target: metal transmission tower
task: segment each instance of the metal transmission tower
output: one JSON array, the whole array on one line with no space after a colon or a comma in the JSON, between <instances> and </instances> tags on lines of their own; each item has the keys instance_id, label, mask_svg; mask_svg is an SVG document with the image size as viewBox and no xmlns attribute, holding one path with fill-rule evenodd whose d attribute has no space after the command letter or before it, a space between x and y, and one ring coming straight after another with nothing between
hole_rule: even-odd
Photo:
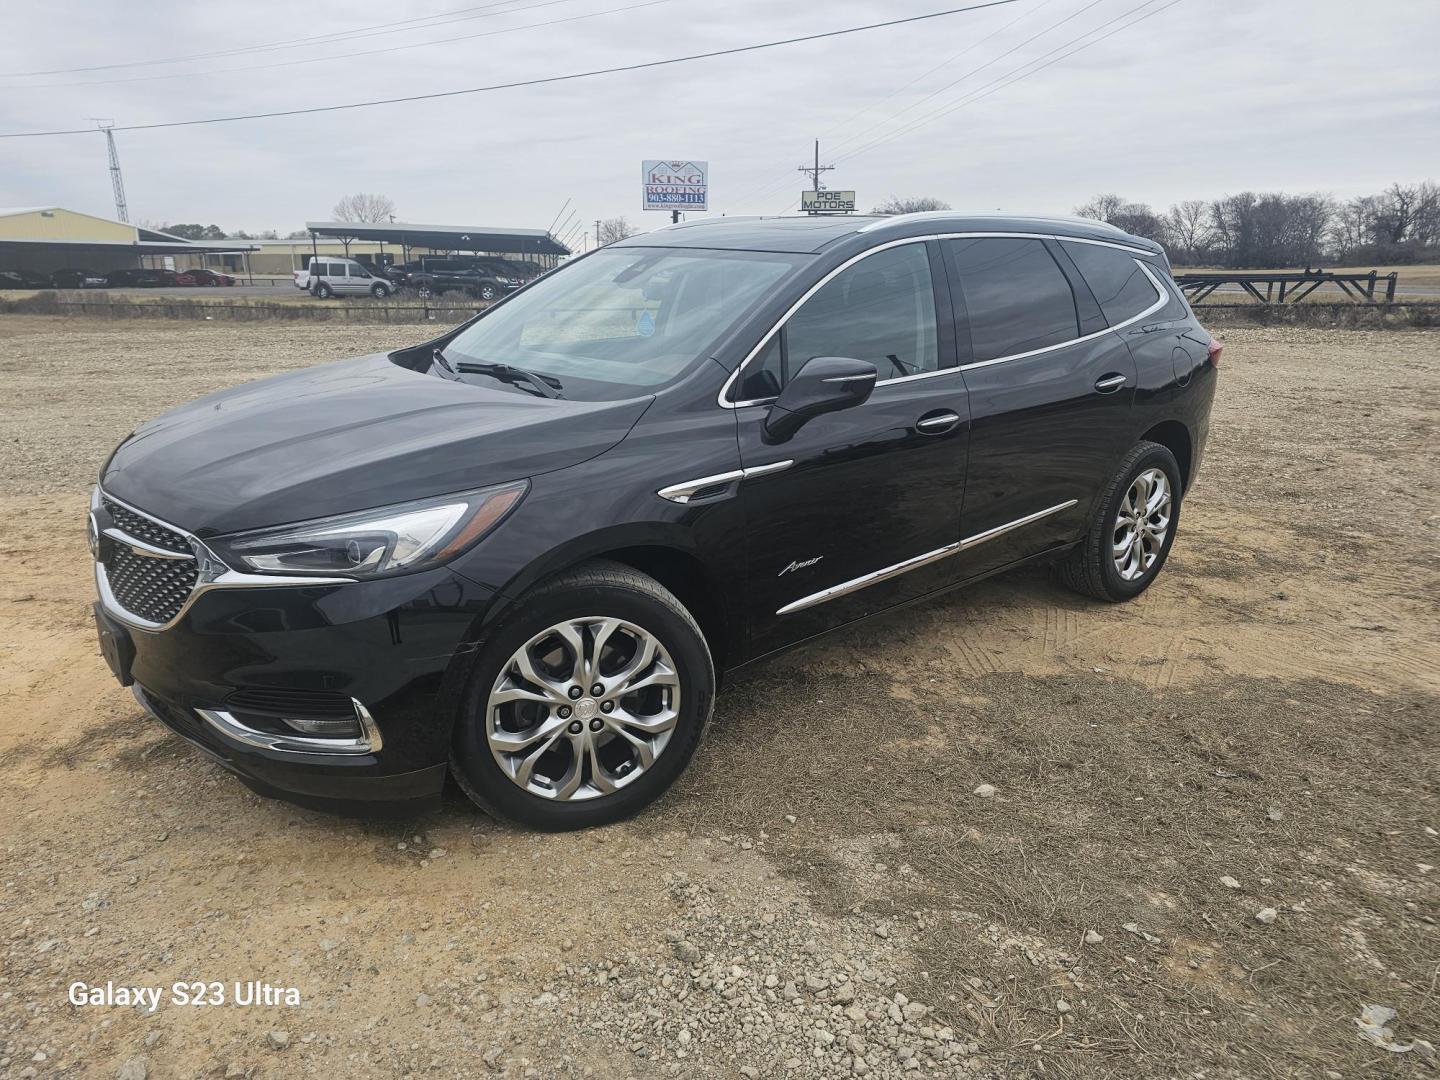
<instances>
[{"instance_id":1,"label":"metal transmission tower","mask_svg":"<svg viewBox=\"0 0 1440 1080\"><path fill-rule=\"evenodd\" d=\"M103 118L90 118L96 122L98 129L104 132L106 139L116 214L119 221L128 223L128 208L124 189L122 173L112 129L114 125L113 119Z\"/></svg>"},{"instance_id":2,"label":"metal transmission tower","mask_svg":"<svg viewBox=\"0 0 1440 1080\"><path fill-rule=\"evenodd\" d=\"M814 145L814 165L801 166L796 170L811 175L813 190L818 193L821 189L820 176L824 171L831 171L835 169L835 165L820 166L819 143L818 138Z\"/></svg>"}]
</instances>

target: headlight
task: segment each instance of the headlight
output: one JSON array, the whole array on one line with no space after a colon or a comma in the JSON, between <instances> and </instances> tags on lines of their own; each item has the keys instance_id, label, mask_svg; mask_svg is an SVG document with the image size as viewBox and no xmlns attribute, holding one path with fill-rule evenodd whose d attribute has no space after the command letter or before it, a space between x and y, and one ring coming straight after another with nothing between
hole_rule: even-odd
<instances>
[{"instance_id":1,"label":"headlight","mask_svg":"<svg viewBox=\"0 0 1440 1080\"><path fill-rule=\"evenodd\" d=\"M317 575L371 578L418 570L450 560L490 531L519 501L528 488L528 480L505 485L279 527L234 534L206 541L222 559L236 570L289 575Z\"/></svg>"}]
</instances>

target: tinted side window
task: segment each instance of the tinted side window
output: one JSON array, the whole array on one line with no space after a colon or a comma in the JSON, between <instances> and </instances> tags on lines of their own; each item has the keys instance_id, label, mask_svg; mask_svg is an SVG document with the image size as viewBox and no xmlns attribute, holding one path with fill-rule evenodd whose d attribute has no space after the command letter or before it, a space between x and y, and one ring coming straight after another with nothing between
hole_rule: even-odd
<instances>
[{"instance_id":1,"label":"tinted side window","mask_svg":"<svg viewBox=\"0 0 1440 1080\"><path fill-rule=\"evenodd\" d=\"M1156 289L1132 256L1118 250L1097 245L1062 241L1065 249L1085 279L1111 326L1133 318L1157 302Z\"/></svg>"},{"instance_id":2,"label":"tinted side window","mask_svg":"<svg viewBox=\"0 0 1440 1080\"><path fill-rule=\"evenodd\" d=\"M868 256L836 276L806 301L747 368L738 400L751 400L774 396L809 359L818 356L844 356L874 363L882 381L939 369L939 355L934 297L926 245L912 242Z\"/></svg>"},{"instance_id":3,"label":"tinted side window","mask_svg":"<svg viewBox=\"0 0 1440 1080\"><path fill-rule=\"evenodd\" d=\"M1074 298L1067 278L1041 241L1032 239L980 238L945 241L951 266L964 299L971 339L972 363L1023 353L1072 340L1080 336Z\"/></svg>"}]
</instances>

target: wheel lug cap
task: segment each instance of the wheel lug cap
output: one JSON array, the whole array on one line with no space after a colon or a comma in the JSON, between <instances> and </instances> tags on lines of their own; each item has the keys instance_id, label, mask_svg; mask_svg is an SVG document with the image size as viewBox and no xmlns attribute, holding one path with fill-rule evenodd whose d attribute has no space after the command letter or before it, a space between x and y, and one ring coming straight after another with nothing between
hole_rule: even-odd
<instances>
[{"instance_id":1,"label":"wheel lug cap","mask_svg":"<svg viewBox=\"0 0 1440 1080\"><path fill-rule=\"evenodd\" d=\"M568 728L569 732L573 734L579 734L583 729L583 724L577 720L571 723Z\"/></svg>"},{"instance_id":2,"label":"wheel lug cap","mask_svg":"<svg viewBox=\"0 0 1440 1080\"><path fill-rule=\"evenodd\" d=\"M598 718L591 720L590 725L591 730L597 732L601 730L603 726L603 722Z\"/></svg>"},{"instance_id":3,"label":"wheel lug cap","mask_svg":"<svg viewBox=\"0 0 1440 1080\"><path fill-rule=\"evenodd\" d=\"M608 713L612 712L614 707L614 702L607 701L602 703L601 708L603 712Z\"/></svg>"},{"instance_id":4,"label":"wheel lug cap","mask_svg":"<svg viewBox=\"0 0 1440 1080\"><path fill-rule=\"evenodd\" d=\"M600 684L597 683L592 686L591 690L592 696L601 696L604 692L604 687Z\"/></svg>"},{"instance_id":5,"label":"wheel lug cap","mask_svg":"<svg viewBox=\"0 0 1440 1080\"><path fill-rule=\"evenodd\" d=\"M570 699L577 699L584 695L581 687L577 686L572 686L568 691Z\"/></svg>"},{"instance_id":6,"label":"wheel lug cap","mask_svg":"<svg viewBox=\"0 0 1440 1080\"><path fill-rule=\"evenodd\" d=\"M562 719L566 719L571 715L572 711L569 706L561 706L558 710L558 714Z\"/></svg>"}]
</instances>

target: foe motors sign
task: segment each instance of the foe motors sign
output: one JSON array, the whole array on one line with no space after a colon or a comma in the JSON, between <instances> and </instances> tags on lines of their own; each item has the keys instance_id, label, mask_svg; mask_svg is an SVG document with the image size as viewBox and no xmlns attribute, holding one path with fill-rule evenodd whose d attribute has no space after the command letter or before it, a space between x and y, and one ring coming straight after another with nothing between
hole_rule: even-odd
<instances>
[{"instance_id":1,"label":"foe motors sign","mask_svg":"<svg viewBox=\"0 0 1440 1080\"><path fill-rule=\"evenodd\" d=\"M854 212L856 208L856 192L852 190L845 191L837 190L824 190L818 191L807 190L802 191L801 210L808 213L831 213Z\"/></svg>"},{"instance_id":2,"label":"foe motors sign","mask_svg":"<svg viewBox=\"0 0 1440 1080\"><path fill-rule=\"evenodd\" d=\"M643 210L696 211L708 211L708 161L680 161L646 160L643 164Z\"/></svg>"}]
</instances>

